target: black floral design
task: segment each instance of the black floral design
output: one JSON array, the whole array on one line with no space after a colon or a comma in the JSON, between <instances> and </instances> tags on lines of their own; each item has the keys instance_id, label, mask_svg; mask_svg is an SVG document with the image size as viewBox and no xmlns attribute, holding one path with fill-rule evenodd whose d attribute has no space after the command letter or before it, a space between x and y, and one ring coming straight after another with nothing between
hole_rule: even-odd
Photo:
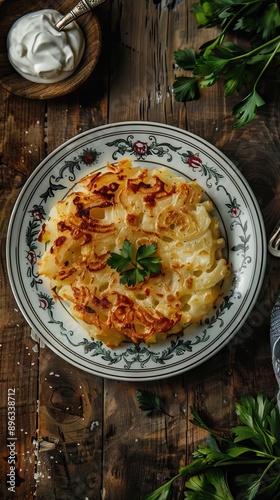
<instances>
[{"instance_id":1,"label":"black floral design","mask_svg":"<svg viewBox=\"0 0 280 500\"><path fill-rule=\"evenodd\" d=\"M39 196L46 204L48 198L54 197L56 191L65 189L67 188L63 185L61 184L57 184L51 180L55 178L53 175L51 175L49 181L49 186L47 190ZM56 181L58 180L57 178Z\"/></svg>"},{"instance_id":2,"label":"black floral design","mask_svg":"<svg viewBox=\"0 0 280 500\"><path fill-rule=\"evenodd\" d=\"M195 153L191 151L187 151L183 153L178 153L181 157L182 162L188 165L192 170L194 172L198 171L203 176L207 177L206 183L208 187L212 187L210 181L214 180L216 185L217 185L224 176L218 172L216 168L207 166L209 165L204 164L202 159L200 158L199 153Z\"/></svg>"},{"instance_id":3,"label":"black floral design","mask_svg":"<svg viewBox=\"0 0 280 500\"><path fill-rule=\"evenodd\" d=\"M125 349L120 353L108 348L100 341L89 341L83 338L83 342L79 342L79 344L74 344L70 339L71 345L76 345L83 346L85 354L89 354L93 357L99 356L111 366L121 362L124 362L124 369L130 369L136 362L142 369L150 361L156 364L165 365L167 361L176 356L180 356L184 355L186 351L191 352L194 345L207 341L209 338L205 331L201 336L196 336L195 341L183 339L180 335L176 339L172 340L169 347L160 352L156 352L144 345L131 345ZM124 342L124 348L126 345Z\"/></svg>"},{"instance_id":4,"label":"black floral design","mask_svg":"<svg viewBox=\"0 0 280 500\"><path fill-rule=\"evenodd\" d=\"M81 171L81 165L92 166L98 162L98 157L102 154L95 149L89 148L85 148L78 156L73 158L73 160L65 160L64 165L60 168L58 177L55 179L57 183L63 178L66 171L69 171L68 178L73 183L76 179L75 170Z\"/></svg>"},{"instance_id":5,"label":"black floral design","mask_svg":"<svg viewBox=\"0 0 280 500\"><path fill-rule=\"evenodd\" d=\"M207 326L207 329L211 329L213 326L217 324L217 320L219 322L221 329L224 325L223 316L227 310L229 310L233 305L234 304L232 300L231 301L232 296L227 296L223 298L223 301L219 308L216 311L214 315L210 318L206 318L204 321ZM206 333L206 330L203 331Z\"/></svg>"},{"instance_id":6,"label":"black floral design","mask_svg":"<svg viewBox=\"0 0 280 500\"><path fill-rule=\"evenodd\" d=\"M31 214L31 219L28 224L26 231L26 244L27 248L26 252L27 266L27 276L31 279L30 286L37 289L40 284L42 284L42 280L38 274L35 270L37 262L37 252L36 254L37 246L36 241L41 229L41 223L45 218L46 215L43 207L39 205L34 205L32 210L28 212Z\"/></svg>"},{"instance_id":7,"label":"black floral design","mask_svg":"<svg viewBox=\"0 0 280 500\"><path fill-rule=\"evenodd\" d=\"M236 198L231 196L224 186L219 186L218 189L223 189L225 192L230 202L224 205L228 208L228 212L232 220L230 227L232 231L238 227L241 234L239 236L239 242L231 248L231 251L236 252L241 256L241 262L239 268L235 273L234 279L235 289L239 283L242 276L248 265L251 263L252 259L248 253L250 249L249 243L252 235L248 231L248 221L243 221L243 215L240 204L237 202Z\"/></svg>"}]
</instances>

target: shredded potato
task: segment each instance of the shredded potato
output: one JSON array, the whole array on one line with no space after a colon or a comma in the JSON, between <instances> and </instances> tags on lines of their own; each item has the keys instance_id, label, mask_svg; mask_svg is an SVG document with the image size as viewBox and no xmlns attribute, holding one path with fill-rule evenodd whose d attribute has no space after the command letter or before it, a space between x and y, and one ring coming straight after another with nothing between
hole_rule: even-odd
<instances>
[{"instance_id":1,"label":"shredded potato","mask_svg":"<svg viewBox=\"0 0 280 500\"><path fill-rule=\"evenodd\" d=\"M133 166L126 158L115 165L107 164L106 171L93 173L81 180L67 197L55 204L50 213L49 219L43 226L39 240L47 244L46 249L39 262L39 274L48 277L53 294L68 303L72 314L87 331L92 338L100 340L110 347L118 346L123 340L128 339L135 343L143 341L149 344L174 333L180 333L184 327L201 321L211 310L219 297L221 281L229 275L229 266L221 253L225 240L220 236L218 220L209 214L214 208L211 201L202 201L203 190L196 181L188 183L182 178L173 174L164 168L160 170ZM160 258L161 274L147 276L145 281L134 286L120 284L120 274L106 262L112 252L118 253L126 239L137 248L142 245L157 244L156 256Z\"/></svg>"}]
</instances>

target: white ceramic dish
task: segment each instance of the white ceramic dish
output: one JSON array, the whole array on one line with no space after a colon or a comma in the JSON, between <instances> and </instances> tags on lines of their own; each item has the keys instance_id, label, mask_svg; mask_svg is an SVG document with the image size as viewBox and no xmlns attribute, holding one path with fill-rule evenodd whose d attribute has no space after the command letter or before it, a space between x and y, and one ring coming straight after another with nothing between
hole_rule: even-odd
<instances>
[{"instance_id":1,"label":"white ceramic dish","mask_svg":"<svg viewBox=\"0 0 280 500\"><path fill-rule=\"evenodd\" d=\"M47 157L31 175L21 192L12 213L7 236L7 264L10 283L17 302L26 320L48 346L60 356L79 368L103 377L129 381L159 379L175 375L193 368L206 361L228 343L244 323L255 303L263 280L266 260L265 233L261 213L252 191L239 171L220 151L204 140L190 133L174 127L150 122L124 122L99 127L81 134L64 143ZM79 179L95 170L101 170L107 161L114 162L125 157L131 158L135 165L142 164L152 167L165 167L189 179L197 179L215 205L227 246L225 250L232 265L232 275L223 285L224 299L202 324L190 326L181 337L172 336L165 340L150 347L126 343L115 349L111 349L99 342L92 340L65 308L61 302L53 300L48 284L37 275L37 262L45 247L37 240L41 227L53 204L64 197Z\"/></svg>"}]
</instances>

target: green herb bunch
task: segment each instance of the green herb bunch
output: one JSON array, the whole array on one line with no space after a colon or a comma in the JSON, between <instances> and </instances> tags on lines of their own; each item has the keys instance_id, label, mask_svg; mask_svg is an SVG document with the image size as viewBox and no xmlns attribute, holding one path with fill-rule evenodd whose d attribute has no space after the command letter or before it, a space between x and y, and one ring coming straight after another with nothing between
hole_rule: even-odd
<instances>
[{"instance_id":1,"label":"green herb bunch","mask_svg":"<svg viewBox=\"0 0 280 500\"><path fill-rule=\"evenodd\" d=\"M259 393L256 398L246 395L241 398L240 403L236 403L236 413L239 419L239 424L230 431L229 436L224 437L209 428L202 419L196 410L192 408L193 423L209 432L208 445L199 447L193 454L193 461L188 465L180 469L178 474L165 484L147 496L144 500L166 500L172 498L172 482L182 476L186 476L185 489L185 497L190 500L276 500L280 498L280 416L275 399L269 400L263 393Z\"/></svg>"},{"instance_id":2,"label":"green herb bunch","mask_svg":"<svg viewBox=\"0 0 280 500\"><path fill-rule=\"evenodd\" d=\"M180 68L191 71L193 76L180 76L174 81L173 88L176 100L181 101L188 101L196 99L199 94L199 88L203 89L213 85L221 78L223 78L225 95L229 96L235 93L239 93L244 87L249 89L249 93L234 106L232 111L235 118L234 128L237 129L253 120L259 107L266 103L260 94L259 85L269 66L274 72L274 82L279 81L280 71L280 17L279 0L252 0L248 1L224 0L201 0L193 5L193 10L195 15L198 28L209 28L217 26L221 29L220 35L201 46L198 56L193 49L188 48L174 52L175 61ZM226 39L226 35L230 32L240 36L246 49Z\"/></svg>"}]
</instances>

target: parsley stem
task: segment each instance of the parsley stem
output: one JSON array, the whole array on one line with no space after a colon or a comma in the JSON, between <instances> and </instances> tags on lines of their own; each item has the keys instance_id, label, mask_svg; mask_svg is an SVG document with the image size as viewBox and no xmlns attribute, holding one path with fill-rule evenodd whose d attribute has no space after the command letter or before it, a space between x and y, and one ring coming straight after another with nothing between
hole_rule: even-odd
<instances>
[{"instance_id":1,"label":"parsley stem","mask_svg":"<svg viewBox=\"0 0 280 500\"><path fill-rule=\"evenodd\" d=\"M227 460L216 462L210 462L206 464L203 465L203 467L199 472L202 472L202 469L204 470L213 467L225 467L233 465L233 466L240 465L244 465L265 464L269 464L271 463L271 459L265 458L267 459L254 459L234 460L236 459L231 460ZM189 474L189 465L185 465L187 466L181 468L179 471L180 475L184 475Z\"/></svg>"},{"instance_id":2,"label":"parsley stem","mask_svg":"<svg viewBox=\"0 0 280 500\"><path fill-rule=\"evenodd\" d=\"M280 35L279 38L279 42L276 47L272 53L264 66L260 72L260 73L256 79L255 84L254 82L254 87L255 89L261 77L269 65L271 61L275 55L278 51L280 47Z\"/></svg>"},{"instance_id":3,"label":"parsley stem","mask_svg":"<svg viewBox=\"0 0 280 500\"><path fill-rule=\"evenodd\" d=\"M271 467L278 461L279 461L279 458L275 457L273 458L275 459L271 461L265 469L261 475L259 479L259 482L261 482L261 481L266 474L267 472L270 468Z\"/></svg>"},{"instance_id":4,"label":"parsley stem","mask_svg":"<svg viewBox=\"0 0 280 500\"><path fill-rule=\"evenodd\" d=\"M238 56L236 56L230 59L230 61L235 61L240 59L244 59L253 55L257 53L264 48L268 47L269 45L278 41L280 41L280 35L278 35L278 36L253 49L245 53ZM273 56L278 51L279 45L279 43L273 53Z\"/></svg>"},{"instance_id":5,"label":"parsley stem","mask_svg":"<svg viewBox=\"0 0 280 500\"><path fill-rule=\"evenodd\" d=\"M266 471L271 465L276 463L280 461L280 457L276 457L272 455L273 456L266 456L266 458L255 458L235 459L223 460L215 462L210 462L203 465L203 470L211 467L223 467L241 465L253 465L268 464ZM180 476L181 475L189 474L189 464L179 469Z\"/></svg>"},{"instance_id":6,"label":"parsley stem","mask_svg":"<svg viewBox=\"0 0 280 500\"><path fill-rule=\"evenodd\" d=\"M228 466L233 465L233 466L240 465L245 465L266 464L270 464L279 461L279 458L273 457L273 460L266 458L257 459L231 460L223 462L219 462L211 464L209 464L209 466L216 467Z\"/></svg>"}]
</instances>

